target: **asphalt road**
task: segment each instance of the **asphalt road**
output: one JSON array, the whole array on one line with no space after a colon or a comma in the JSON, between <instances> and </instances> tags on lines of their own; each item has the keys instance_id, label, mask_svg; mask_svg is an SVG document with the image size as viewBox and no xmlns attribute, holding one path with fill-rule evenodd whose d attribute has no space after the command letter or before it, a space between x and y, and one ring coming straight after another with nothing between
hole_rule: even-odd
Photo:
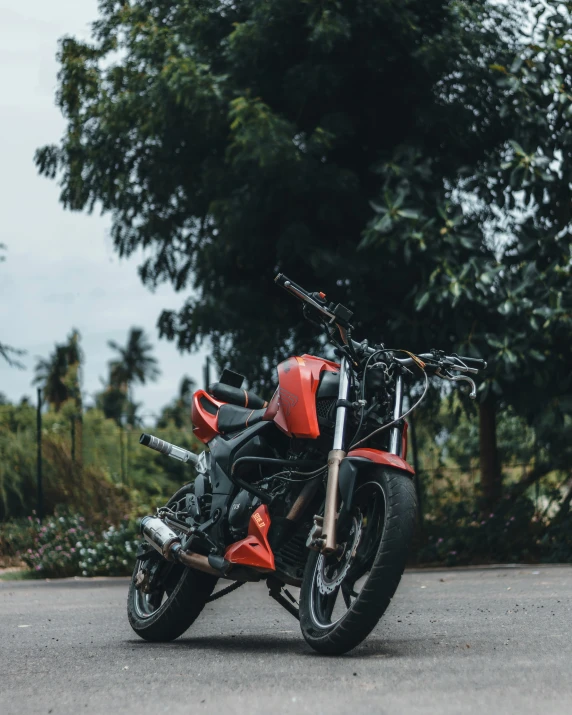
<instances>
[{"instance_id":1,"label":"asphalt road","mask_svg":"<svg viewBox=\"0 0 572 715\"><path fill-rule=\"evenodd\" d=\"M207 607L198 621L181 639L169 644L148 644L138 639L128 625L125 610L127 579L32 582L0 582L0 715L104 713L114 714L251 713L374 714L439 714L572 713L572 567L520 567L511 569L408 572L383 620L364 644L346 656L334 658L315 655L304 643L296 621L267 595L263 584L248 585Z\"/></svg>"}]
</instances>

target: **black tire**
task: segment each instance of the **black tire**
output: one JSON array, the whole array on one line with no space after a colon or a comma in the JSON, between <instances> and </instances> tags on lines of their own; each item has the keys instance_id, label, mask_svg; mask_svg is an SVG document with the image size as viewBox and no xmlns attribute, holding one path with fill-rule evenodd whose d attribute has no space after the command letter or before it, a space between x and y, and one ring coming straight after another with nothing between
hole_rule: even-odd
<instances>
[{"instance_id":1,"label":"black tire","mask_svg":"<svg viewBox=\"0 0 572 715\"><path fill-rule=\"evenodd\" d=\"M137 560L133 573L128 594L127 609L129 622L134 631L143 639L154 642L162 642L174 640L184 633L192 624L200 614L213 591L217 582L217 577L175 564L171 566L165 561L166 568L170 568L165 584L165 599L156 609L149 613L144 613L141 607L141 595L134 583L141 561ZM190 490L194 489L194 485L186 485L171 498L169 506L185 497Z\"/></svg>"},{"instance_id":2,"label":"black tire","mask_svg":"<svg viewBox=\"0 0 572 715\"><path fill-rule=\"evenodd\" d=\"M416 519L416 495L413 481L402 472L384 467L376 467L359 475L360 481L356 490L356 501L361 488L364 504L368 501L367 489L383 493L383 511L379 516L376 529L375 536L369 549L366 539L358 540L354 559L357 564L362 558L359 569L363 570L363 586L358 595L354 590L355 580L350 586L353 565L349 566L343 582L329 594L324 594L323 575L321 586L317 575L320 567L325 574L325 562L318 552L312 551L306 564L300 596L300 623L304 638L313 649L324 654L342 654L354 648L366 638L376 625L386 610L397 588L406 565L409 547L414 532ZM328 604L333 597L334 603L341 591L347 611L335 621L327 622L328 616L323 618L320 614L320 603ZM361 533L367 534L367 525ZM362 524L367 524L367 519L362 519ZM349 594L355 597L353 603ZM360 548L365 552L361 557ZM358 566L354 570L354 578Z\"/></svg>"}]
</instances>

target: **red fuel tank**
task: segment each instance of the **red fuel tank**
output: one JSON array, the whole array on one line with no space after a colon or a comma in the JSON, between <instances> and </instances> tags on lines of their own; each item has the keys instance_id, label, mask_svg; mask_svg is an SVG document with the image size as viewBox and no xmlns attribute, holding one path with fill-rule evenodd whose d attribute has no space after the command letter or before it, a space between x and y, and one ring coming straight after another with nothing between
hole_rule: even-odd
<instances>
[{"instance_id":1,"label":"red fuel tank","mask_svg":"<svg viewBox=\"0 0 572 715\"><path fill-rule=\"evenodd\" d=\"M320 435L316 406L316 394L320 381L320 376L323 371L338 372L340 368L339 364L320 358L309 355L303 355L299 357L292 357L278 365L279 386L268 406L264 419L273 420L278 427L290 436L301 438L316 438Z\"/></svg>"}]
</instances>

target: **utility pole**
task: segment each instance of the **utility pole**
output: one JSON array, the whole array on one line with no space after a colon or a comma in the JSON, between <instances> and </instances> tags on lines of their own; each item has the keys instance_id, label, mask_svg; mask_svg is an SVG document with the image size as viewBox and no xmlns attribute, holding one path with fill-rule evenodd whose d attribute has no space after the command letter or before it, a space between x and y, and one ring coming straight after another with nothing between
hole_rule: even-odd
<instances>
[{"instance_id":1,"label":"utility pole","mask_svg":"<svg viewBox=\"0 0 572 715\"><path fill-rule=\"evenodd\" d=\"M210 358L207 354L205 365L203 369L204 373L204 389L208 391L208 390L210 383Z\"/></svg>"},{"instance_id":2,"label":"utility pole","mask_svg":"<svg viewBox=\"0 0 572 715\"><path fill-rule=\"evenodd\" d=\"M37 388L37 515L40 520L43 518L43 495L42 472L42 418L41 411L42 401L41 388Z\"/></svg>"},{"instance_id":3,"label":"utility pole","mask_svg":"<svg viewBox=\"0 0 572 715\"><path fill-rule=\"evenodd\" d=\"M123 414L119 426L120 458L120 468L121 484L123 485L125 482L125 470L124 441L124 437Z\"/></svg>"},{"instance_id":4,"label":"utility pole","mask_svg":"<svg viewBox=\"0 0 572 715\"><path fill-rule=\"evenodd\" d=\"M75 449L76 445L75 434L75 424L76 418L75 413L71 419L71 455L72 463L75 463L76 459L75 458Z\"/></svg>"}]
</instances>

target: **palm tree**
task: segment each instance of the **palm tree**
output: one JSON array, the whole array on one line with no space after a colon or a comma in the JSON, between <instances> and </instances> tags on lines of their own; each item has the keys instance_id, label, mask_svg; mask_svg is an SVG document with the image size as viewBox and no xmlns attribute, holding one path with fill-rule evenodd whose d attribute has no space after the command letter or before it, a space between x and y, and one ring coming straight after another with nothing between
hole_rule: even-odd
<instances>
[{"instance_id":1,"label":"palm tree","mask_svg":"<svg viewBox=\"0 0 572 715\"><path fill-rule=\"evenodd\" d=\"M45 400L58 412L65 403L64 411L71 422L71 454L74 461L79 457L78 462L81 468L83 449L83 422L81 384L81 367L83 360L83 356L80 346L80 332L73 328L65 343L55 345L55 349L48 359L40 358L35 368L36 376L33 382L42 386Z\"/></svg>"},{"instance_id":2,"label":"palm tree","mask_svg":"<svg viewBox=\"0 0 572 715\"><path fill-rule=\"evenodd\" d=\"M19 369L24 369L24 365L14 357L17 356L21 356L25 354L24 350L17 349L7 345L0 343L0 356L4 358L7 362L9 366L18 368Z\"/></svg>"},{"instance_id":3,"label":"palm tree","mask_svg":"<svg viewBox=\"0 0 572 715\"><path fill-rule=\"evenodd\" d=\"M25 354L24 350L17 349L7 345L0 343L0 356L6 360L9 366L18 368L19 369L24 369L24 365L16 359L17 357ZM0 262L5 261L4 256L0 255ZM5 248L4 244L0 244L0 251Z\"/></svg>"},{"instance_id":4,"label":"palm tree","mask_svg":"<svg viewBox=\"0 0 572 715\"><path fill-rule=\"evenodd\" d=\"M82 355L79 343L80 335L74 328L68 337L67 343L57 344L48 359L39 358L35 369L36 375L33 383L41 385L47 402L53 406L55 411L59 411L63 403L71 398L75 399L79 411L81 411L81 398L79 370L82 360Z\"/></svg>"},{"instance_id":5,"label":"palm tree","mask_svg":"<svg viewBox=\"0 0 572 715\"><path fill-rule=\"evenodd\" d=\"M133 402L131 393L133 385L137 383L143 385L149 380L155 381L160 374L157 359L152 355L153 347L149 341L143 329L134 327L130 329L126 346L122 347L114 341L108 341L108 346L118 353L118 357L110 362L110 385L124 392L127 396L130 402Z\"/></svg>"}]
</instances>

